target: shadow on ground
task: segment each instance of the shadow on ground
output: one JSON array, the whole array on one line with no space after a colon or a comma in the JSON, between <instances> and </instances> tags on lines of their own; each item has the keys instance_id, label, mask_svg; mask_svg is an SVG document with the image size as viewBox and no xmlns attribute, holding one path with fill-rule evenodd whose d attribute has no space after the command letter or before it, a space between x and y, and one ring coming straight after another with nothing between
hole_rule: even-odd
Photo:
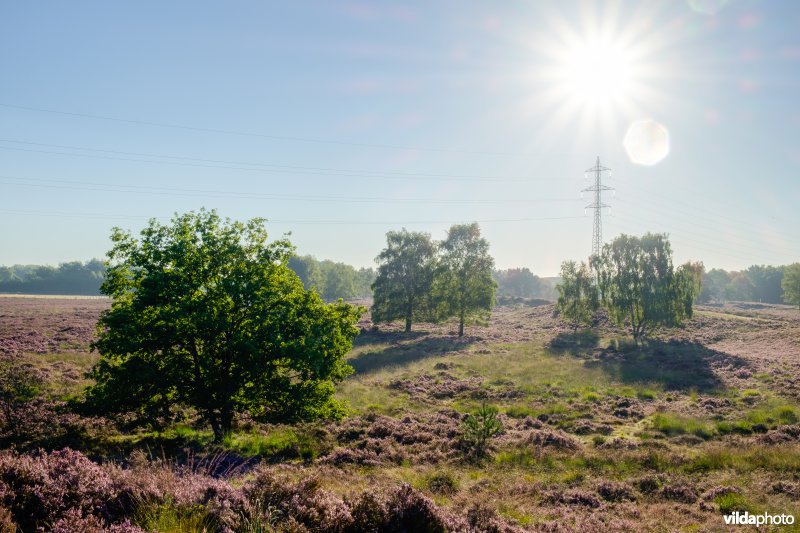
<instances>
[{"instance_id":1,"label":"shadow on ground","mask_svg":"<svg viewBox=\"0 0 800 533\"><path fill-rule=\"evenodd\" d=\"M375 351L365 351L347 361L354 369L356 374L365 374L377 371L387 367L405 365L428 358L441 356L450 352L462 350L477 340L469 337L439 337L427 336L423 332L407 339L402 333L400 337L406 342L398 342L387 348ZM397 337L371 341L373 343L397 341ZM410 335L414 335L413 331Z\"/></svg>"},{"instance_id":2,"label":"shadow on ground","mask_svg":"<svg viewBox=\"0 0 800 533\"><path fill-rule=\"evenodd\" d=\"M612 346L602 352L594 364L618 380L624 383L647 383L660 384L666 390L696 391L703 393L718 392L725 387L714 368L735 370L748 366L743 359L710 349L698 343L682 340L663 341L659 340L650 340L645 344L639 347L631 345L616 347Z\"/></svg>"},{"instance_id":3,"label":"shadow on ground","mask_svg":"<svg viewBox=\"0 0 800 533\"><path fill-rule=\"evenodd\" d=\"M426 337L430 333L423 331L413 331L406 333L402 331L392 330L384 330L374 328L370 329L363 329L356 337L353 342L353 348L378 344L395 343L411 341Z\"/></svg>"},{"instance_id":4,"label":"shadow on ground","mask_svg":"<svg viewBox=\"0 0 800 533\"><path fill-rule=\"evenodd\" d=\"M552 353L560 355L567 354L575 356L590 354L593 349L597 347L599 336L595 331L588 329L562 333L553 338L547 346Z\"/></svg>"}]
</instances>

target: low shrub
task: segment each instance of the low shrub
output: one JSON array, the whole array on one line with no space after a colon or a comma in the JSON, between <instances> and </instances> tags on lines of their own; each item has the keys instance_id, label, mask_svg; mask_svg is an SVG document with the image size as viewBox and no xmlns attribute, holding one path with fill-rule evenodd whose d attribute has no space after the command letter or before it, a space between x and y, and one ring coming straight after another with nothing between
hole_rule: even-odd
<instances>
[{"instance_id":1,"label":"low shrub","mask_svg":"<svg viewBox=\"0 0 800 533\"><path fill-rule=\"evenodd\" d=\"M478 410L466 417L462 425L462 441L466 450L466 454L469 459L480 459L486 456L491 440L503 431L503 423L497 418L498 412L496 407L483 404Z\"/></svg>"}]
</instances>

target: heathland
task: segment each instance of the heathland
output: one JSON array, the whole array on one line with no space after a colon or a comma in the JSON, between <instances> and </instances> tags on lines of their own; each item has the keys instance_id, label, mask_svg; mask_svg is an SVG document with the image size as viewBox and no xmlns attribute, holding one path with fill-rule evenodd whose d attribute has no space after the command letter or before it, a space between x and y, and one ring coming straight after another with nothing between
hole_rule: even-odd
<instances>
[{"instance_id":1,"label":"heathland","mask_svg":"<svg viewBox=\"0 0 800 533\"><path fill-rule=\"evenodd\" d=\"M725 530L723 514L737 511L800 514L800 311L789 306L734 302L696 307L693 318L636 346L627 334L598 316L591 329L574 331L557 317L553 305L531 300L494 308L489 321L469 324L463 337L457 337L458 323L418 324L407 334L401 322L376 326L365 313L348 362L356 371L337 387L337 396L350 407L343 421L268 426L243 418L220 445L190 411L167 427L149 430L126 428L125 420L81 417L65 407L91 381L85 374L99 358L90 348L99 314L110 305L107 300L0 298L0 358L23 374L37 391L4 412L4 447L17 450L0 452L0 520L32 530L39 526L49 529L182 531L217 530L250 531L291 530L362 531L372 529L510 531L622 531ZM483 406L496 407L503 430L488 439L488 451L481 459L471 455L463 419Z\"/></svg>"}]
</instances>

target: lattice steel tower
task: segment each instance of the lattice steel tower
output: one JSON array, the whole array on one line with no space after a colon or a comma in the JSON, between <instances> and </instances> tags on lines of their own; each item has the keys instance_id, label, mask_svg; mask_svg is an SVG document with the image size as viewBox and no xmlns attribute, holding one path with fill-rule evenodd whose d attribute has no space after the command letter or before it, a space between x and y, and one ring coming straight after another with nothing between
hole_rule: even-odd
<instances>
[{"instance_id":1,"label":"lattice steel tower","mask_svg":"<svg viewBox=\"0 0 800 533\"><path fill-rule=\"evenodd\" d=\"M594 201L590 204L586 206L586 209L594 209L594 217L592 247L592 255L599 255L602 245L602 219L601 217L602 209L610 206L601 202L601 192L614 189L602 184L602 175L605 171L610 173L611 169L600 165L600 160L598 155L595 166L587 170L586 174L593 173L594 181L593 185L582 190L582 192L594 192Z\"/></svg>"}]
</instances>

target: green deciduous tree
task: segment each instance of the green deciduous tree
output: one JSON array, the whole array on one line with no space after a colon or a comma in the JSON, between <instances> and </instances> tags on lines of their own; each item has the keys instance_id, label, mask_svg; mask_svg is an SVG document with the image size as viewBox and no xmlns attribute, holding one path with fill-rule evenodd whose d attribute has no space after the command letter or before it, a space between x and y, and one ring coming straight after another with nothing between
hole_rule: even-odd
<instances>
[{"instance_id":1,"label":"green deciduous tree","mask_svg":"<svg viewBox=\"0 0 800 533\"><path fill-rule=\"evenodd\" d=\"M580 267L573 261L564 261L561 266L561 281L557 286L558 294L557 307L561 316L572 324L573 329L576 330L580 324L589 324L595 311L599 308L598 292L591 273L587 265L581 261Z\"/></svg>"},{"instance_id":2,"label":"green deciduous tree","mask_svg":"<svg viewBox=\"0 0 800 533\"><path fill-rule=\"evenodd\" d=\"M673 268L671 247L665 234L647 234L642 237L622 235L605 245L600 256L593 258L593 267L598 273L600 294L611 318L619 325L629 324L636 342L659 327L678 325L684 318L691 317L693 300L697 297L695 272L689 266L676 274Z\"/></svg>"},{"instance_id":3,"label":"green deciduous tree","mask_svg":"<svg viewBox=\"0 0 800 533\"><path fill-rule=\"evenodd\" d=\"M269 241L261 218L244 223L222 220L213 210L174 216L171 224L161 225L153 219L138 239L116 227L112 234L113 248L108 254L110 266L101 290L114 299L111 308L99 318L99 339L93 344L102 357L92 371L96 384L87 390L87 404L105 412L134 411L152 421L172 407L191 406L211 425L217 441L230 429L236 413L246 413L258 420L276 422L340 416L344 410L333 397L333 385L352 371L343 358L351 347L360 310L348 304L325 304L316 292L305 290L299 278L286 266L294 250L287 240Z\"/></svg>"},{"instance_id":4,"label":"green deciduous tree","mask_svg":"<svg viewBox=\"0 0 800 533\"><path fill-rule=\"evenodd\" d=\"M459 336L463 336L466 318L480 314L488 314L491 310L494 300L494 292L496 285L492 277L494 262L488 251L489 243L480 236L480 229L477 223L452 226L449 230L447 237L441 244L440 266L436 292L442 314L459 318Z\"/></svg>"},{"instance_id":5,"label":"green deciduous tree","mask_svg":"<svg viewBox=\"0 0 800 533\"><path fill-rule=\"evenodd\" d=\"M405 319L405 331L410 332L413 321L429 316L431 305L431 293L436 262L436 245L426 233L402 231L392 231L387 233L387 246L375 259L379 264L376 278L372 286L373 292L372 319L374 323L388 322L398 319Z\"/></svg>"},{"instance_id":6,"label":"green deciduous tree","mask_svg":"<svg viewBox=\"0 0 800 533\"><path fill-rule=\"evenodd\" d=\"M795 263L785 267L782 283L783 297L784 302L797 305L800 307L800 263Z\"/></svg>"},{"instance_id":7,"label":"green deciduous tree","mask_svg":"<svg viewBox=\"0 0 800 533\"><path fill-rule=\"evenodd\" d=\"M497 290L498 296L506 296L524 298L533 298L542 295L545 288L541 279L535 275L527 268L511 268L506 270L497 270L493 271L493 278L497 284Z\"/></svg>"}]
</instances>

